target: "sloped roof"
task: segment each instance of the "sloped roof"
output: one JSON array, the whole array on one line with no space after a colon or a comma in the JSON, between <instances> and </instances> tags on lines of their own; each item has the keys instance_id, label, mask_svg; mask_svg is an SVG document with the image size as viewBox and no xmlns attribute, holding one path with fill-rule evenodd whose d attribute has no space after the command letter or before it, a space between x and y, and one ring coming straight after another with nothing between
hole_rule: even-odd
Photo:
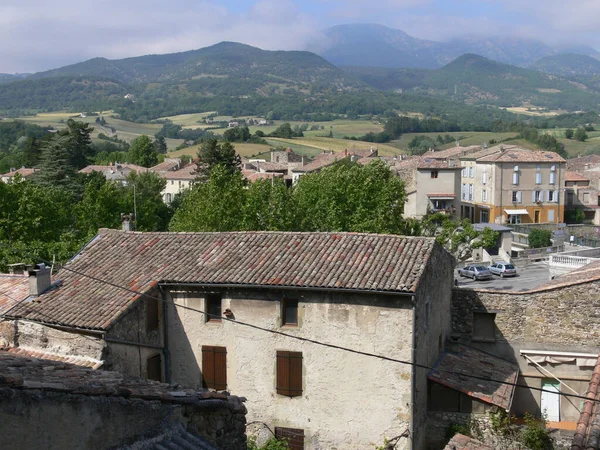
<instances>
[{"instance_id":1,"label":"sloped roof","mask_svg":"<svg viewBox=\"0 0 600 450\"><path fill-rule=\"evenodd\" d=\"M4 314L18 303L29 297L28 276L26 275L14 275L0 274L0 315Z\"/></svg>"},{"instance_id":2,"label":"sloped roof","mask_svg":"<svg viewBox=\"0 0 600 450\"><path fill-rule=\"evenodd\" d=\"M181 164L181 158L166 158L163 162L158 164L154 166L149 169L151 171L157 172L177 170L177 169Z\"/></svg>"},{"instance_id":3,"label":"sloped roof","mask_svg":"<svg viewBox=\"0 0 600 450\"><path fill-rule=\"evenodd\" d=\"M178 170L170 170L158 171L156 172L159 176L168 180L193 180L197 177L196 173L198 166L194 163L190 163Z\"/></svg>"},{"instance_id":4,"label":"sloped roof","mask_svg":"<svg viewBox=\"0 0 600 450\"><path fill-rule=\"evenodd\" d=\"M27 168L23 167L13 171L0 175L2 177L13 177L17 175L18 174L25 178L29 177L40 170L41 169L33 168Z\"/></svg>"},{"instance_id":5,"label":"sloped roof","mask_svg":"<svg viewBox=\"0 0 600 450\"><path fill-rule=\"evenodd\" d=\"M498 357L471 347L461 345L458 353L447 351L442 354L428 375L428 379L487 403L498 406L506 410L510 408L515 387L510 385L488 380L492 379L516 384L519 371L518 366ZM465 375L474 375L483 379L473 378Z\"/></svg>"},{"instance_id":6,"label":"sloped roof","mask_svg":"<svg viewBox=\"0 0 600 450\"><path fill-rule=\"evenodd\" d=\"M565 159L556 153L548 151L537 151L525 149L515 146L513 147L502 147L499 151L477 159L478 162L565 162ZM498 148L494 147L491 150Z\"/></svg>"},{"instance_id":7,"label":"sloped roof","mask_svg":"<svg viewBox=\"0 0 600 450\"><path fill-rule=\"evenodd\" d=\"M574 158L571 158L566 161L566 165L568 170L577 171L581 171L586 170L586 164L590 168L600 166L600 155L592 154L593 155L582 156Z\"/></svg>"},{"instance_id":8,"label":"sloped roof","mask_svg":"<svg viewBox=\"0 0 600 450\"><path fill-rule=\"evenodd\" d=\"M575 434L572 443L571 450L596 450L600 449L600 355L591 377L586 396L588 399L583 403L583 407L577 425Z\"/></svg>"},{"instance_id":9,"label":"sloped roof","mask_svg":"<svg viewBox=\"0 0 600 450\"><path fill-rule=\"evenodd\" d=\"M103 365L103 361L82 356L70 355L63 355L59 354L26 347L14 347L5 349L9 353L23 357L41 359L53 361L62 362L84 367L88 367L92 369L98 369Z\"/></svg>"},{"instance_id":10,"label":"sloped roof","mask_svg":"<svg viewBox=\"0 0 600 450\"><path fill-rule=\"evenodd\" d=\"M427 152L424 156L435 159L448 159L457 158L462 156L466 156L482 149L481 145L473 145L465 147L459 146L452 147L444 150L438 151Z\"/></svg>"},{"instance_id":11,"label":"sloped roof","mask_svg":"<svg viewBox=\"0 0 600 450\"><path fill-rule=\"evenodd\" d=\"M313 161L300 167L293 168L292 170L298 172L310 172L318 170L331 165L337 161L349 157L342 154L344 153L332 153L317 155Z\"/></svg>"},{"instance_id":12,"label":"sloped roof","mask_svg":"<svg viewBox=\"0 0 600 450\"><path fill-rule=\"evenodd\" d=\"M92 241L55 276L63 283L57 288L45 293L32 302L21 304L9 311L9 316L56 324L103 330L109 327L140 295L149 291L159 283L197 283L210 285L321 289L399 293L414 293L425 268L427 260L436 244L433 238L350 233L244 232L214 233L142 233L102 229ZM82 273L137 292L130 292L81 275Z\"/></svg>"},{"instance_id":13,"label":"sloped roof","mask_svg":"<svg viewBox=\"0 0 600 450\"><path fill-rule=\"evenodd\" d=\"M565 181L574 181L572 182L581 181L587 181L589 182L590 180L584 176L572 171L566 171L565 177Z\"/></svg>"}]
</instances>

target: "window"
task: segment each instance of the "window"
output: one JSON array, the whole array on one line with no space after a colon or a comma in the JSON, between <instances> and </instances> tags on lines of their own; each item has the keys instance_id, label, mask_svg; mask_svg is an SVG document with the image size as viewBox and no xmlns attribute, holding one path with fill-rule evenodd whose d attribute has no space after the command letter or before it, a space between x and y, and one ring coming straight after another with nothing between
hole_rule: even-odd
<instances>
[{"instance_id":1,"label":"window","mask_svg":"<svg viewBox=\"0 0 600 450\"><path fill-rule=\"evenodd\" d=\"M514 171L512 179L512 184L514 185L518 185L519 183L519 173Z\"/></svg>"},{"instance_id":2,"label":"window","mask_svg":"<svg viewBox=\"0 0 600 450\"><path fill-rule=\"evenodd\" d=\"M496 315L495 313L479 312L473 312L473 327L472 332L473 340L495 341L495 319Z\"/></svg>"},{"instance_id":3,"label":"window","mask_svg":"<svg viewBox=\"0 0 600 450\"><path fill-rule=\"evenodd\" d=\"M281 321L282 325L291 326L298 326L298 300L288 299L284 298L281 303Z\"/></svg>"},{"instance_id":4,"label":"window","mask_svg":"<svg viewBox=\"0 0 600 450\"><path fill-rule=\"evenodd\" d=\"M521 201L521 191L512 191L512 202L515 203L520 203Z\"/></svg>"},{"instance_id":5,"label":"window","mask_svg":"<svg viewBox=\"0 0 600 450\"><path fill-rule=\"evenodd\" d=\"M275 437L280 440L284 440L287 442L289 450L304 450L304 433L303 429L283 428L279 427L275 427Z\"/></svg>"},{"instance_id":6,"label":"window","mask_svg":"<svg viewBox=\"0 0 600 450\"><path fill-rule=\"evenodd\" d=\"M206 322L221 322L222 308L221 304L222 300L221 295L212 293L206 296L206 306L205 306L207 314L206 318Z\"/></svg>"},{"instance_id":7,"label":"window","mask_svg":"<svg viewBox=\"0 0 600 450\"><path fill-rule=\"evenodd\" d=\"M302 396L302 352L277 351L276 355L277 359L277 366L276 389L278 394L291 397Z\"/></svg>"},{"instance_id":8,"label":"window","mask_svg":"<svg viewBox=\"0 0 600 450\"><path fill-rule=\"evenodd\" d=\"M174 180L171 180L171 185L174 185Z\"/></svg>"},{"instance_id":9,"label":"window","mask_svg":"<svg viewBox=\"0 0 600 450\"><path fill-rule=\"evenodd\" d=\"M146 375L147 380L153 380L157 381L162 382L162 372L161 355L157 354L147 359L146 369L147 367Z\"/></svg>"},{"instance_id":10,"label":"window","mask_svg":"<svg viewBox=\"0 0 600 450\"><path fill-rule=\"evenodd\" d=\"M462 170L462 177L465 178L468 176L468 168L466 167L465 166Z\"/></svg>"},{"instance_id":11,"label":"window","mask_svg":"<svg viewBox=\"0 0 600 450\"><path fill-rule=\"evenodd\" d=\"M489 212L487 211L481 211L480 216L480 222L483 223L489 223Z\"/></svg>"},{"instance_id":12,"label":"window","mask_svg":"<svg viewBox=\"0 0 600 450\"><path fill-rule=\"evenodd\" d=\"M589 192L584 192L583 195L583 203L585 204L589 204L590 202L590 196Z\"/></svg>"},{"instance_id":13,"label":"window","mask_svg":"<svg viewBox=\"0 0 600 450\"><path fill-rule=\"evenodd\" d=\"M553 165L550 170L553 172L557 171L556 170L556 167L557 166Z\"/></svg>"},{"instance_id":14,"label":"window","mask_svg":"<svg viewBox=\"0 0 600 450\"><path fill-rule=\"evenodd\" d=\"M208 346L202 346L202 378L203 388L212 389L220 391L227 389L226 347Z\"/></svg>"},{"instance_id":15,"label":"window","mask_svg":"<svg viewBox=\"0 0 600 450\"><path fill-rule=\"evenodd\" d=\"M555 202L555 192L551 190L552 191L548 191L548 201L551 202Z\"/></svg>"},{"instance_id":16,"label":"window","mask_svg":"<svg viewBox=\"0 0 600 450\"><path fill-rule=\"evenodd\" d=\"M486 191L485 189L481 191L481 201L483 202L487 202L487 189Z\"/></svg>"},{"instance_id":17,"label":"window","mask_svg":"<svg viewBox=\"0 0 600 450\"><path fill-rule=\"evenodd\" d=\"M542 182L542 174L541 172L537 172L536 175L536 184L541 184Z\"/></svg>"},{"instance_id":18,"label":"window","mask_svg":"<svg viewBox=\"0 0 600 450\"><path fill-rule=\"evenodd\" d=\"M147 331L151 331L157 329L160 325L160 308L159 301L154 298L144 297L146 308L146 327Z\"/></svg>"},{"instance_id":19,"label":"window","mask_svg":"<svg viewBox=\"0 0 600 450\"><path fill-rule=\"evenodd\" d=\"M543 200L543 198L542 191L536 190L537 191L532 191L532 201L535 202L542 202Z\"/></svg>"},{"instance_id":20,"label":"window","mask_svg":"<svg viewBox=\"0 0 600 450\"><path fill-rule=\"evenodd\" d=\"M556 174L555 172L551 172L549 178L549 184L550 184L554 185L556 181Z\"/></svg>"},{"instance_id":21,"label":"window","mask_svg":"<svg viewBox=\"0 0 600 450\"><path fill-rule=\"evenodd\" d=\"M470 173L470 178L474 178L475 174L475 167L471 166L469 169Z\"/></svg>"},{"instance_id":22,"label":"window","mask_svg":"<svg viewBox=\"0 0 600 450\"><path fill-rule=\"evenodd\" d=\"M519 170L519 166L517 165L515 165L513 170L515 171L513 172L518 172Z\"/></svg>"},{"instance_id":23,"label":"window","mask_svg":"<svg viewBox=\"0 0 600 450\"><path fill-rule=\"evenodd\" d=\"M487 182L487 173L485 172L483 173L482 174L482 184L484 184L484 186Z\"/></svg>"},{"instance_id":24,"label":"window","mask_svg":"<svg viewBox=\"0 0 600 450\"><path fill-rule=\"evenodd\" d=\"M474 186L473 184L469 184L469 200L474 200Z\"/></svg>"},{"instance_id":25,"label":"window","mask_svg":"<svg viewBox=\"0 0 600 450\"><path fill-rule=\"evenodd\" d=\"M431 173L431 178L438 178L438 170L432 170Z\"/></svg>"},{"instance_id":26,"label":"window","mask_svg":"<svg viewBox=\"0 0 600 450\"><path fill-rule=\"evenodd\" d=\"M462 187L462 199L465 200L466 200L467 196L467 184L463 184Z\"/></svg>"}]
</instances>

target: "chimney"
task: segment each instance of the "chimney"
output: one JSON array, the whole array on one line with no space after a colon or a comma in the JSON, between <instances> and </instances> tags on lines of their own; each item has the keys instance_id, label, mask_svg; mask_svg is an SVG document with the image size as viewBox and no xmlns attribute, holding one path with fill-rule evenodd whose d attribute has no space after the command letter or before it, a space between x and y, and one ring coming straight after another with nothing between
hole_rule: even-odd
<instances>
[{"instance_id":1,"label":"chimney","mask_svg":"<svg viewBox=\"0 0 600 450\"><path fill-rule=\"evenodd\" d=\"M455 353L459 353L460 351L460 335L456 333L452 333L448 339L446 341L446 346L445 350L449 352Z\"/></svg>"},{"instance_id":2,"label":"chimney","mask_svg":"<svg viewBox=\"0 0 600 450\"><path fill-rule=\"evenodd\" d=\"M45 266L45 264L41 263L34 266L28 266L29 286L29 296L37 297L50 288L51 284L51 269Z\"/></svg>"},{"instance_id":3,"label":"chimney","mask_svg":"<svg viewBox=\"0 0 600 450\"><path fill-rule=\"evenodd\" d=\"M25 264L21 263L17 263L13 264L8 264L9 274L16 275L20 275L24 274Z\"/></svg>"},{"instance_id":4,"label":"chimney","mask_svg":"<svg viewBox=\"0 0 600 450\"><path fill-rule=\"evenodd\" d=\"M122 230L125 231L133 231L132 222L132 220L133 214L125 214L121 213L122 226Z\"/></svg>"},{"instance_id":5,"label":"chimney","mask_svg":"<svg viewBox=\"0 0 600 450\"><path fill-rule=\"evenodd\" d=\"M344 149L343 154L344 158L345 157L349 154L348 153L347 149Z\"/></svg>"}]
</instances>

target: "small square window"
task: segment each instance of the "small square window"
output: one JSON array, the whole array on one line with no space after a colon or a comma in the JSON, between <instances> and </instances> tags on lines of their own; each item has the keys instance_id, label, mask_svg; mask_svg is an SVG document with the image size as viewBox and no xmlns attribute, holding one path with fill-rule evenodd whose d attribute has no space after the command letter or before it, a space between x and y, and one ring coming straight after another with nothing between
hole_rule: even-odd
<instances>
[{"instance_id":1,"label":"small square window","mask_svg":"<svg viewBox=\"0 0 600 450\"><path fill-rule=\"evenodd\" d=\"M157 381L162 382L162 368L161 355L157 354L147 359L146 366L146 378L149 380L153 380Z\"/></svg>"},{"instance_id":2,"label":"small square window","mask_svg":"<svg viewBox=\"0 0 600 450\"><path fill-rule=\"evenodd\" d=\"M473 312L473 323L472 332L473 340L489 341L492 342L496 340L495 323L496 313L478 312Z\"/></svg>"},{"instance_id":3,"label":"small square window","mask_svg":"<svg viewBox=\"0 0 600 450\"><path fill-rule=\"evenodd\" d=\"M304 450L304 430L302 429L285 428L279 427L275 427L275 437L279 440L286 441L289 450Z\"/></svg>"},{"instance_id":4,"label":"small square window","mask_svg":"<svg viewBox=\"0 0 600 450\"><path fill-rule=\"evenodd\" d=\"M438 178L438 170L432 170L431 173L431 178Z\"/></svg>"},{"instance_id":5,"label":"small square window","mask_svg":"<svg viewBox=\"0 0 600 450\"><path fill-rule=\"evenodd\" d=\"M222 299L220 294L211 293L206 296L206 310L207 314L206 318L206 322L221 322L222 310Z\"/></svg>"},{"instance_id":6,"label":"small square window","mask_svg":"<svg viewBox=\"0 0 600 450\"><path fill-rule=\"evenodd\" d=\"M298 326L298 300L292 299L286 299L284 298L281 303L281 321L282 325L289 326Z\"/></svg>"}]
</instances>

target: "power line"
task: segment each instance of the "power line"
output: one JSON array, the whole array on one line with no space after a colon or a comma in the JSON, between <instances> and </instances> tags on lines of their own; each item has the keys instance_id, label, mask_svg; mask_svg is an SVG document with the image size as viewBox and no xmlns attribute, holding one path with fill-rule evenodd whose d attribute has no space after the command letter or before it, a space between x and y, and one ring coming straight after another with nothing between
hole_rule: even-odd
<instances>
[{"instance_id":1,"label":"power line","mask_svg":"<svg viewBox=\"0 0 600 450\"><path fill-rule=\"evenodd\" d=\"M600 403L600 399L593 399L586 396L553 391L540 388L487 377L441 369L410 361L402 360L368 352L366 352L308 338L292 335L281 331L268 329L252 324L209 313L196 308L167 301L160 297L152 296L136 290L110 282L74 269L61 265L60 269L67 271L136 295L142 298L152 299L175 307L199 313L208 317L212 317L229 322L261 331L279 335L296 340L364 356L371 357L386 361L407 365L426 370L434 370L440 373L444 373L488 382L492 382L505 385L533 390ZM22 250L0 243L0 245L21 253L29 257L34 258L48 265L49 261L43 259L30 254ZM5 314L1 316L10 317L10 315Z\"/></svg>"}]
</instances>

